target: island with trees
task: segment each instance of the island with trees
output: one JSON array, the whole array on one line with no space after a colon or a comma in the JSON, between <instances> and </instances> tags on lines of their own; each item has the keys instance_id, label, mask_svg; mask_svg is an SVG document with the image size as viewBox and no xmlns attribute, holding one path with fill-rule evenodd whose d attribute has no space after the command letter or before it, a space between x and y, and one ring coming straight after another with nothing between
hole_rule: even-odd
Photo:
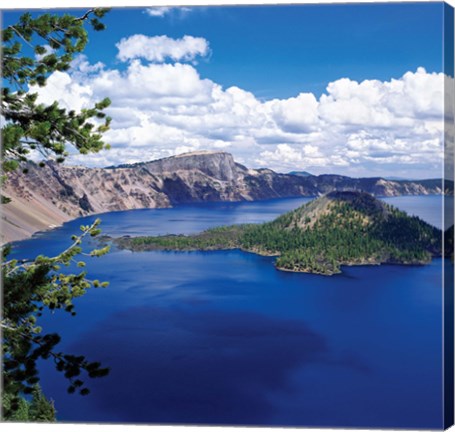
<instances>
[{"instance_id":1,"label":"island with trees","mask_svg":"<svg viewBox=\"0 0 455 432\"><path fill-rule=\"evenodd\" d=\"M442 231L414 216L410 216L365 192L349 191L335 191L318 198L293 211L287 213L270 222L259 224L247 224L213 228L194 235L179 235L109 238L104 236L104 241L110 241L120 248L133 251L170 250L182 251L239 249L257 254L277 257L275 263L277 269L287 271L332 275L340 272L343 265L393 264L416 265L426 264L435 256L442 256Z\"/></svg>"}]
</instances>

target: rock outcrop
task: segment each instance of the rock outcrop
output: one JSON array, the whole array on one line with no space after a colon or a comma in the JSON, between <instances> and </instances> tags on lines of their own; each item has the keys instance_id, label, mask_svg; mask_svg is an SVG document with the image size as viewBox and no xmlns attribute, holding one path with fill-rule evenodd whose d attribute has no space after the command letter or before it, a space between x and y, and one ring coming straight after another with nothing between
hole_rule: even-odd
<instances>
[{"instance_id":1,"label":"rock outcrop","mask_svg":"<svg viewBox=\"0 0 455 432\"><path fill-rule=\"evenodd\" d=\"M36 232L81 216L114 211L144 208L161 208L191 202L256 200L285 197L304 196L316 196L335 190L348 190L365 191L377 196L436 194L442 193L440 180L410 181L390 181L380 178L364 178L356 179L337 175L303 176L280 174L268 169L249 169L235 162L231 154L224 152L194 152L149 162L105 168L91 168L66 166L48 162L42 167L32 163L27 165L28 173L24 174L19 170L9 174L3 194L13 200L2 207L2 243L25 238Z\"/></svg>"}]
</instances>

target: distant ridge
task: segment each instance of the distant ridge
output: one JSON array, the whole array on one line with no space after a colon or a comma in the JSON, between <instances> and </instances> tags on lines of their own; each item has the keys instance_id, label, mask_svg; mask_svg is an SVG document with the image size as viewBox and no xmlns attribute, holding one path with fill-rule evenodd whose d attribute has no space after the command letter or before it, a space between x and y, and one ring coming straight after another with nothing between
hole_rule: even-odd
<instances>
[{"instance_id":1,"label":"distant ridge","mask_svg":"<svg viewBox=\"0 0 455 432\"><path fill-rule=\"evenodd\" d=\"M151 164L156 163L161 163L159 162L185 158L190 158L194 156L198 156L221 155L231 155L228 153L223 151L207 150L198 150L200 151L187 152L176 155L164 157L150 161L131 163L112 165L105 167L106 169L129 168Z\"/></svg>"},{"instance_id":2,"label":"distant ridge","mask_svg":"<svg viewBox=\"0 0 455 432\"><path fill-rule=\"evenodd\" d=\"M276 198L323 195L334 190L345 190L364 191L376 196L443 194L441 180L434 179L417 181L390 181L380 178L353 178L336 175L303 176L277 173L267 168L250 169L236 162L231 154L223 151L198 151L151 161L106 168L71 167L49 162L42 167L32 163L27 165L28 175L18 171L10 173L3 193L13 201L3 206L3 242L25 238L37 231L47 229L52 225L59 225L65 221L85 215L131 209L168 207L184 203L223 201L249 201ZM446 192L453 191L453 183L448 183Z\"/></svg>"},{"instance_id":3,"label":"distant ridge","mask_svg":"<svg viewBox=\"0 0 455 432\"><path fill-rule=\"evenodd\" d=\"M312 174L306 171L292 171L287 174L293 175L305 177L312 176Z\"/></svg>"}]
</instances>

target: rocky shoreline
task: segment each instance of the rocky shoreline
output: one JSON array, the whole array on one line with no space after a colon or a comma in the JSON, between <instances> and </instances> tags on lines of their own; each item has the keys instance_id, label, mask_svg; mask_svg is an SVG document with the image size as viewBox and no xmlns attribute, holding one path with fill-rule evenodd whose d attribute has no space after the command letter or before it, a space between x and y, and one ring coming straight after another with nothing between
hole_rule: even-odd
<instances>
[{"instance_id":1,"label":"rocky shoreline","mask_svg":"<svg viewBox=\"0 0 455 432\"><path fill-rule=\"evenodd\" d=\"M249 169L235 162L231 154L223 152L196 152L144 163L105 168L91 168L60 165L53 162L47 162L41 167L33 163L27 164L27 175L18 170L9 174L2 193L12 201L2 206L2 243L28 238L35 232L46 230L78 217L115 211L149 208L166 208L181 204L199 202L248 201L305 196L310 197L317 196L336 190L349 190L364 191L376 196L423 195L448 193L453 191L453 184L449 184L447 191L442 190L442 181L437 179L417 181L392 181L379 178L353 178L337 175L303 176L277 173L268 169Z\"/></svg>"}]
</instances>

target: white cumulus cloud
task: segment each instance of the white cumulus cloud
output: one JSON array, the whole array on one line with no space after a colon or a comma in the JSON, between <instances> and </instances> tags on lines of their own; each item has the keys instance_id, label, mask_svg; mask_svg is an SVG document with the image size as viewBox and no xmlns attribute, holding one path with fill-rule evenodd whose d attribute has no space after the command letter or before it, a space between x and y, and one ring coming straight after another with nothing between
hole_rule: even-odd
<instances>
[{"instance_id":1,"label":"white cumulus cloud","mask_svg":"<svg viewBox=\"0 0 455 432\"><path fill-rule=\"evenodd\" d=\"M164 6L158 7L159 6L155 7L146 8L144 12L148 15L152 17L157 17L162 18L168 15L170 15L174 12L178 12L182 18L183 17L192 10L192 9L188 7L174 7Z\"/></svg>"},{"instance_id":2,"label":"white cumulus cloud","mask_svg":"<svg viewBox=\"0 0 455 432\"><path fill-rule=\"evenodd\" d=\"M440 73L432 73L420 68L388 81L366 80L358 82L345 77L327 84L326 92L319 97L302 92L290 98L261 101L253 93L236 86L224 88L219 84L200 75L195 65L181 63L189 52L205 52L208 46L172 52L166 43L158 47L161 57L151 48L147 55L150 63L140 62L140 49L134 46L137 41L144 41L146 46L151 39L137 34L123 41L133 41L131 46L122 45L124 59L131 60L125 69L108 68L100 64L90 65L85 57L74 61L72 71L52 73L45 88L31 88L39 93L39 101L44 103L61 102L63 106L82 109L105 97L113 101L107 112L113 119L111 130L105 135L113 149L92 156L73 155L70 162L102 166L149 160L188 151L218 149L231 152L237 161L249 167L267 167L278 171L307 170L316 174L332 172L356 176L383 176L436 177L441 175L443 150L444 80L454 81ZM156 63L159 58L175 59L173 63Z\"/></svg>"},{"instance_id":3,"label":"white cumulus cloud","mask_svg":"<svg viewBox=\"0 0 455 432\"><path fill-rule=\"evenodd\" d=\"M144 59L153 62L163 62L167 59L174 61L192 61L199 56L205 57L209 52L209 44L204 38L185 35L182 39L174 39L164 35L158 36L148 36L140 34L136 34L127 38L123 38L116 45L119 51L117 57L122 61L126 61L134 59Z\"/></svg>"},{"instance_id":4,"label":"white cumulus cloud","mask_svg":"<svg viewBox=\"0 0 455 432\"><path fill-rule=\"evenodd\" d=\"M145 9L145 13L153 17L163 17L167 14L169 14L172 9L171 7L153 7Z\"/></svg>"},{"instance_id":5,"label":"white cumulus cloud","mask_svg":"<svg viewBox=\"0 0 455 432\"><path fill-rule=\"evenodd\" d=\"M283 100L278 100L276 99L268 103L272 113L272 116L276 122L283 130L291 132L307 132L316 128L317 128L320 122L318 115L318 102L314 95L310 93L301 93L298 96Z\"/></svg>"}]
</instances>

